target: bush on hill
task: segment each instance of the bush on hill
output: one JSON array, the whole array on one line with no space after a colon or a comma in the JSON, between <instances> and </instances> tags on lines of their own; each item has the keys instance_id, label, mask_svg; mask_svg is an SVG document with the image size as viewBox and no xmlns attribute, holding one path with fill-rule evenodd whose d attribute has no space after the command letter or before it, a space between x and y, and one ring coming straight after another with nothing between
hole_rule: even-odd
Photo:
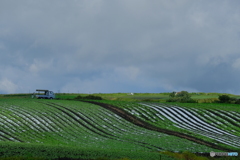
<instances>
[{"instance_id":1,"label":"bush on hill","mask_svg":"<svg viewBox=\"0 0 240 160\"><path fill-rule=\"evenodd\" d=\"M220 95L219 98L219 102L222 103L229 103L231 98L227 95Z\"/></svg>"},{"instance_id":2,"label":"bush on hill","mask_svg":"<svg viewBox=\"0 0 240 160\"><path fill-rule=\"evenodd\" d=\"M89 95L84 98L86 99L97 100L101 100L103 99L99 96Z\"/></svg>"},{"instance_id":3,"label":"bush on hill","mask_svg":"<svg viewBox=\"0 0 240 160\"><path fill-rule=\"evenodd\" d=\"M218 99L220 100L215 102L220 103L229 103L236 104L240 104L240 99L234 98L235 97L231 97L227 95L220 95Z\"/></svg>"},{"instance_id":4,"label":"bush on hill","mask_svg":"<svg viewBox=\"0 0 240 160\"><path fill-rule=\"evenodd\" d=\"M169 102L175 102L190 103L197 103L197 101L192 99L190 94L186 91L182 91L177 93L175 92L170 93L169 97L171 97L166 101Z\"/></svg>"},{"instance_id":5,"label":"bush on hill","mask_svg":"<svg viewBox=\"0 0 240 160\"><path fill-rule=\"evenodd\" d=\"M102 97L98 96L90 95L84 97L80 95L76 97L73 99L80 100L88 99L95 100L102 100Z\"/></svg>"},{"instance_id":6,"label":"bush on hill","mask_svg":"<svg viewBox=\"0 0 240 160\"><path fill-rule=\"evenodd\" d=\"M235 102L235 104L240 104L240 99L237 99Z\"/></svg>"}]
</instances>

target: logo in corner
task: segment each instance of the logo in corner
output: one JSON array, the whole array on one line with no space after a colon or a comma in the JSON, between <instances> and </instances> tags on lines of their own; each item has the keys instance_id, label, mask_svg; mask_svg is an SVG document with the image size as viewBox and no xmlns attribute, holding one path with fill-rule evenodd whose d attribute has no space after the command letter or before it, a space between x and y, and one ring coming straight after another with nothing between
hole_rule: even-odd
<instances>
[{"instance_id":1,"label":"logo in corner","mask_svg":"<svg viewBox=\"0 0 240 160\"><path fill-rule=\"evenodd\" d=\"M215 156L215 152L211 151L210 154L211 157L214 157Z\"/></svg>"}]
</instances>

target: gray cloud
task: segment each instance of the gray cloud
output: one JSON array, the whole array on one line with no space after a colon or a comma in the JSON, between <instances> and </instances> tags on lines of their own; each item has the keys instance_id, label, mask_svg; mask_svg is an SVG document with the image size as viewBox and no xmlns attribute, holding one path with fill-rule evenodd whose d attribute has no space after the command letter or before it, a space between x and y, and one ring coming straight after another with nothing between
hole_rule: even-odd
<instances>
[{"instance_id":1,"label":"gray cloud","mask_svg":"<svg viewBox=\"0 0 240 160\"><path fill-rule=\"evenodd\" d=\"M90 1L32 1L28 0L18 1L5 0L0 2L0 81L0 93L32 92L37 88L48 88L56 91L71 92L168 92L181 90L211 92L228 92L239 94L238 82L240 78L238 74L240 67L240 44L240 20L239 1L193 1L187 0L175 1L137 0L110 1L106 0Z\"/></svg>"}]
</instances>

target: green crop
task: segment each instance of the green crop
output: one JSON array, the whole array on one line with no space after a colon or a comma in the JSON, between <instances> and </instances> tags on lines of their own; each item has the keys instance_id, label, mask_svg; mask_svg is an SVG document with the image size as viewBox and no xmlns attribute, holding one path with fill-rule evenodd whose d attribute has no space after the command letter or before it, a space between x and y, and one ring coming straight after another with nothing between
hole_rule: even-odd
<instances>
[{"instance_id":1,"label":"green crop","mask_svg":"<svg viewBox=\"0 0 240 160\"><path fill-rule=\"evenodd\" d=\"M159 151L169 150L170 151L183 151L187 150L193 152L200 152L221 151L188 140L174 136L150 130L137 126L114 113L98 105L91 104L86 102L62 100L47 100L25 99L1 99L0 104L0 146L1 144L0 152L3 157L9 157L10 155L46 158L48 156L53 158L66 157L92 159L101 157L112 158L149 159L159 159ZM169 128L173 127L173 123L165 117L160 115L154 115L154 111L141 104L129 102L123 103L117 102L114 104L126 109L126 111L134 113L138 116L143 120L146 120L150 123L162 124L158 126ZM105 103L106 101L101 101Z\"/></svg>"}]
</instances>

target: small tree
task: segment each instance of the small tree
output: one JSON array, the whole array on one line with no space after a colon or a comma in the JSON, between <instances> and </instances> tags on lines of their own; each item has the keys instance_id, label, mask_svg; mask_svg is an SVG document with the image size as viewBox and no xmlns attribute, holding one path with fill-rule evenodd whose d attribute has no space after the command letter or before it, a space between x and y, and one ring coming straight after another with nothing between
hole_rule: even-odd
<instances>
[{"instance_id":1,"label":"small tree","mask_svg":"<svg viewBox=\"0 0 240 160\"><path fill-rule=\"evenodd\" d=\"M191 95L186 91L182 91L176 95L176 92L174 92L170 93L169 97L171 97L166 101L169 102L176 102L191 103L197 103L197 101L196 101L192 99L191 100Z\"/></svg>"},{"instance_id":2,"label":"small tree","mask_svg":"<svg viewBox=\"0 0 240 160\"><path fill-rule=\"evenodd\" d=\"M98 96L90 95L83 97L80 95L76 97L73 99L80 100L88 99L95 100L102 100L102 97Z\"/></svg>"},{"instance_id":3,"label":"small tree","mask_svg":"<svg viewBox=\"0 0 240 160\"><path fill-rule=\"evenodd\" d=\"M240 104L240 99L237 99L235 102L235 104Z\"/></svg>"},{"instance_id":4,"label":"small tree","mask_svg":"<svg viewBox=\"0 0 240 160\"><path fill-rule=\"evenodd\" d=\"M220 95L219 97L220 103L229 103L231 99L228 95Z\"/></svg>"},{"instance_id":5,"label":"small tree","mask_svg":"<svg viewBox=\"0 0 240 160\"><path fill-rule=\"evenodd\" d=\"M186 100L191 98L191 95L186 91L181 91L180 93L175 96L180 97L182 98L180 99L185 99Z\"/></svg>"},{"instance_id":6,"label":"small tree","mask_svg":"<svg viewBox=\"0 0 240 160\"><path fill-rule=\"evenodd\" d=\"M85 98L86 99L97 100L101 100L103 99L99 96L89 95L83 98Z\"/></svg>"},{"instance_id":7,"label":"small tree","mask_svg":"<svg viewBox=\"0 0 240 160\"><path fill-rule=\"evenodd\" d=\"M173 92L169 94L170 99L171 98L174 98L176 94L176 92Z\"/></svg>"}]
</instances>

